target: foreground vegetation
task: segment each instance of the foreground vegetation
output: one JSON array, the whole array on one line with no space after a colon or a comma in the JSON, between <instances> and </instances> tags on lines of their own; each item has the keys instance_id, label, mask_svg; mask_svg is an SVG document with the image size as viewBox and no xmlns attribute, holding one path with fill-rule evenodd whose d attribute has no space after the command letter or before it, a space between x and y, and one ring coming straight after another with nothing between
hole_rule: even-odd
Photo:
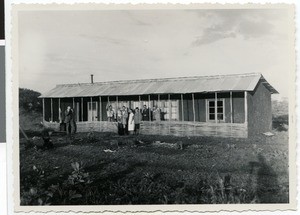
<instances>
[{"instance_id":1,"label":"foreground vegetation","mask_svg":"<svg viewBox=\"0 0 300 215\"><path fill-rule=\"evenodd\" d=\"M50 150L42 150L36 147L25 150L26 141L21 138L20 161L21 185L21 204L26 205L40 205L90 204L198 204L231 203L259 203L288 202L288 171L287 132L276 132L276 136L270 137L261 136L251 140L204 137L143 136L136 137L132 136L121 137L110 133L78 133L70 143L61 134L54 134L53 139L56 148ZM35 136L32 140L38 147L41 140Z\"/></svg>"}]
</instances>

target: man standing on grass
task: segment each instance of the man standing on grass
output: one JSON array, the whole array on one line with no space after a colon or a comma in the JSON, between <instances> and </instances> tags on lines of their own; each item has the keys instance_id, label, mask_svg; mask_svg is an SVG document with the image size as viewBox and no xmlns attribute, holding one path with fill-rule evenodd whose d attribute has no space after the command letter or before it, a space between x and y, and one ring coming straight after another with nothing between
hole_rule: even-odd
<instances>
[{"instance_id":1,"label":"man standing on grass","mask_svg":"<svg viewBox=\"0 0 300 215\"><path fill-rule=\"evenodd\" d=\"M76 126L75 124L74 113L70 106L68 106L66 111L65 112L65 119L64 121L66 125L66 131L68 135L72 135L70 134L75 133Z\"/></svg>"}]
</instances>

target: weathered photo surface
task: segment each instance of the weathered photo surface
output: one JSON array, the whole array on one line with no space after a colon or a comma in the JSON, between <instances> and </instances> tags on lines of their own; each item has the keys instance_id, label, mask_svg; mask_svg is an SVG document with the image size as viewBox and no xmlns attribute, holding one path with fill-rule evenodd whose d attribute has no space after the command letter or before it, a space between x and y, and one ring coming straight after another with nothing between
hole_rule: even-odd
<instances>
[{"instance_id":1,"label":"weathered photo surface","mask_svg":"<svg viewBox=\"0 0 300 215\"><path fill-rule=\"evenodd\" d=\"M14 5L13 10L13 65L16 119L15 124L14 160L15 176L15 208L19 211L33 210L40 211L70 210L77 211L115 211L188 210L192 211L243 210L251 209L260 210L291 209L295 208L295 163L291 162L295 157L294 89L295 85L294 44L294 11L291 5L230 5L157 6L144 5L128 6L87 4L83 5Z\"/></svg>"}]
</instances>

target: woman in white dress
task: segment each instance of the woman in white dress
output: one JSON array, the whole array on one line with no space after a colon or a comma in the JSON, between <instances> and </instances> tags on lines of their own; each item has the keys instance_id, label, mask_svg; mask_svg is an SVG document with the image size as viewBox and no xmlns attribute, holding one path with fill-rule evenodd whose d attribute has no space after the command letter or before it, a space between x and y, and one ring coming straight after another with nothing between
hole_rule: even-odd
<instances>
[{"instance_id":1,"label":"woman in white dress","mask_svg":"<svg viewBox=\"0 0 300 215\"><path fill-rule=\"evenodd\" d=\"M132 110L130 108L129 111L128 124L128 128L129 134L133 134L134 132L135 123L134 122L134 114Z\"/></svg>"}]
</instances>

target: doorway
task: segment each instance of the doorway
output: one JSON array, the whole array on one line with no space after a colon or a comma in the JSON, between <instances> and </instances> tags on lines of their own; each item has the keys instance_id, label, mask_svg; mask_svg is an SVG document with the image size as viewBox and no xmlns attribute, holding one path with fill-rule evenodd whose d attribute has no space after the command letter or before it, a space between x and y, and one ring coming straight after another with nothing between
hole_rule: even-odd
<instances>
[{"instance_id":1,"label":"doorway","mask_svg":"<svg viewBox=\"0 0 300 215\"><path fill-rule=\"evenodd\" d=\"M98 109L98 103L96 102L88 102L88 121L98 121L97 111Z\"/></svg>"}]
</instances>

